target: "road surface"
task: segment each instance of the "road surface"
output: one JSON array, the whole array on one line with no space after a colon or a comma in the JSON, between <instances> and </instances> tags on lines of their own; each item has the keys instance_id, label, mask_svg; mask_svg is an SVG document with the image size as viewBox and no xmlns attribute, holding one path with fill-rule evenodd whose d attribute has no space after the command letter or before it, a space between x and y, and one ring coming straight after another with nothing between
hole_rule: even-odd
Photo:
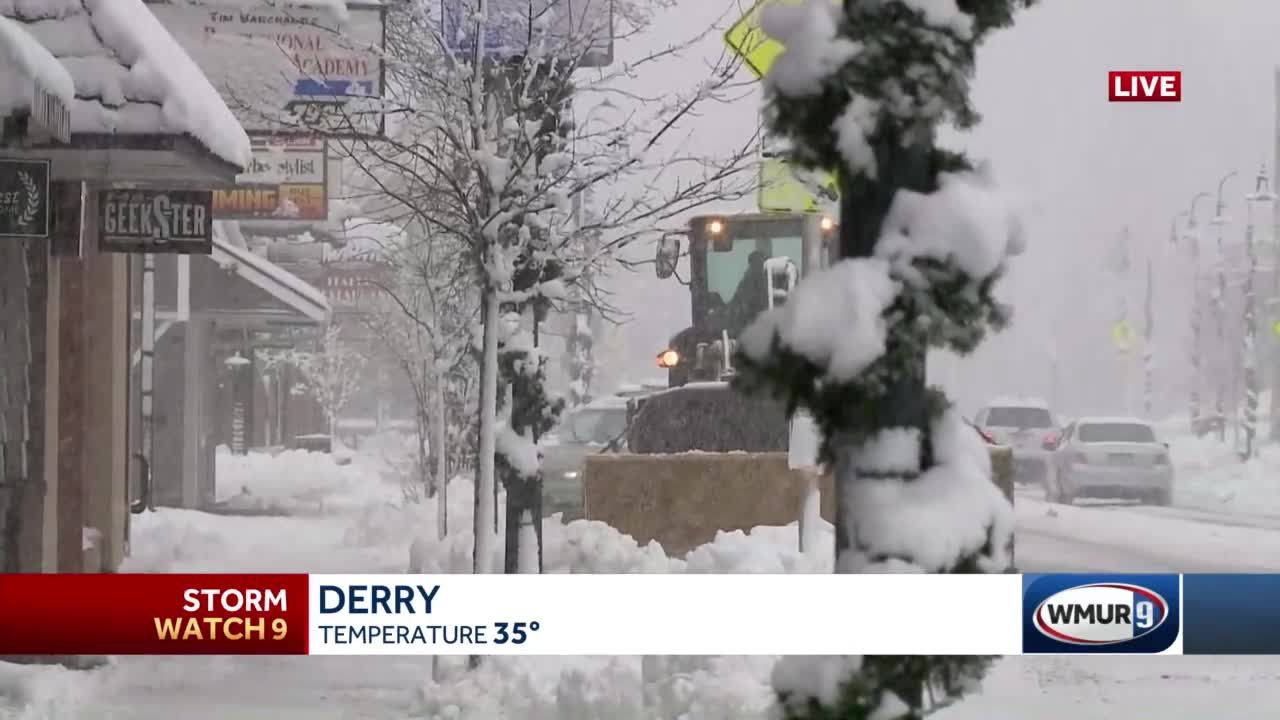
<instances>
[{"instance_id":1,"label":"road surface","mask_svg":"<svg viewBox=\"0 0 1280 720\"><path fill-rule=\"evenodd\" d=\"M1045 502L1034 492L1019 492L1016 503L1018 522L1015 539L1018 569L1024 572L1132 572L1235 573L1280 572L1280 517L1214 513L1205 510L1099 503L1065 506Z\"/></svg>"}]
</instances>

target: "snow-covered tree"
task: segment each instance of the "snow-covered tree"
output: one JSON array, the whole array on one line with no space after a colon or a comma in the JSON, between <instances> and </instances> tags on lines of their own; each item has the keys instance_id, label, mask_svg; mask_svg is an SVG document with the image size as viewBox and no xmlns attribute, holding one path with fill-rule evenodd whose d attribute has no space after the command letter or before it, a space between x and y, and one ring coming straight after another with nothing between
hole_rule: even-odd
<instances>
[{"instance_id":1,"label":"snow-covered tree","mask_svg":"<svg viewBox=\"0 0 1280 720\"><path fill-rule=\"evenodd\" d=\"M474 374L469 357L471 329L475 321L479 298L466 267L465 247L447 235L442 235L417 222L395 242L377 250L380 260L395 271L382 286L364 321L396 363L414 399L417 446L417 479L430 497L447 490L448 480L470 460L467 453L458 452L459 441L469 433L471 425L466 394ZM442 513L447 505L442 496L438 505ZM438 522L448 523L443 514Z\"/></svg>"},{"instance_id":2,"label":"snow-covered tree","mask_svg":"<svg viewBox=\"0 0 1280 720\"><path fill-rule=\"evenodd\" d=\"M300 380L289 391L311 397L320 407L326 418L329 436L336 438L336 426L338 417L359 388L361 372L366 362L366 354L343 339L340 325L330 324L311 350L303 347L264 352L264 370L287 365L297 371Z\"/></svg>"},{"instance_id":3,"label":"snow-covered tree","mask_svg":"<svg viewBox=\"0 0 1280 720\"><path fill-rule=\"evenodd\" d=\"M786 46L765 79L769 130L790 139L790 160L803 166L840 171L842 260L804 279L781 307L761 315L740 339L739 380L746 389L770 391L812 415L823 436L821 455L836 473L836 572L1006 572L1011 564L1012 508L992 480L988 451L938 389L925 387L925 356L931 346L967 353L1008 321L1010 311L992 295L1008 256L1022 249L1019 224L985 169L973 171L966 157L935 147L935 131L943 121L969 128L979 119L967 96L978 44L989 31L1010 24L1022 0L846 0L841 9L827 0L813 0L799 5L775 4L763 11L764 30ZM971 689L992 661L985 657L867 657L785 658L774 669L774 684L785 718L916 719Z\"/></svg>"},{"instance_id":4,"label":"snow-covered tree","mask_svg":"<svg viewBox=\"0 0 1280 720\"><path fill-rule=\"evenodd\" d=\"M730 157L704 157L679 143L680 124L702 105L717 100L732 86L735 63L726 60L681 88L665 87L662 97L640 98L618 123L602 126L576 122L574 106L612 104L626 79L703 36L608 68L578 72L600 37L600 26L567 24L558 14L571 4L507 0L473 0L445 3L455 17L439 18L440 2L420 0L389 8L385 62L391 94L388 137L354 142L347 149L370 188L362 204L377 217L418 222L463 244L471 281L481 297L477 341L480 372L476 470L475 571L489 572L497 523L495 469L499 453L507 467L527 468L500 437L520 436L536 444L539 423L517 428L525 413L498 414L507 391L529 395L513 398L513 407L531 407L544 399L537 346L504 346L512 313L535 325L552 304L564 301L571 286L611 263L620 250L636 240L658 235L693 209L750 192L751 137ZM614 0L612 18L615 44L647 28L652 13L670 5L668 1ZM504 352L524 352L522 382L508 385L501 371ZM590 220L582 223L572 207L589 189L595 196ZM527 417L542 418L555 407L548 404ZM588 234L600 236L600 243L579 242ZM587 22L610 15L586 12Z\"/></svg>"}]
</instances>

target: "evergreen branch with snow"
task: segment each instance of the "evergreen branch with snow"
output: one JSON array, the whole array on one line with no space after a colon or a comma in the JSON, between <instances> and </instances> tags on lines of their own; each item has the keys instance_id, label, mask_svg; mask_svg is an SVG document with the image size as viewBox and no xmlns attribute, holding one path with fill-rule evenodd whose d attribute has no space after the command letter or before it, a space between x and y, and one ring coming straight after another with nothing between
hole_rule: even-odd
<instances>
[{"instance_id":1,"label":"evergreen branch with snow","mask_svg":"<svg viewBox=\"0 0 1280 720\"><path fill-rule=\"evenodd\" d=\"M782 305L759 316L739 337L735 383L747 391L771 393L786 402L791 412L804 407L823 433L821 458L836 469L836 572L1008 572L1014 522L1010 503L992 481L988 450L950 406L942 390L926 386L925 357L931 347L966 353L1009 322L1010 312L993 294L1009 258L1023 249L1021 225L985 167L975 170L963 155L935 147L936 129L945 122L966 129L979 119L967 96L978 43L990 30L1010 24L1016 7L1032 4L1026 0L848 0L838 7L826 0L808 0L799 4L771 4L762 12L763 29L785 47L765 78L768 130L788 140L785 155L797 166L818 170L838 169L841 182L841 261L804 278ZM915 720L969 692L989 667L991 657L870 657L784 658L775 668L773 681L783 716L789 720Z\"/></svg>"}]
</instances>

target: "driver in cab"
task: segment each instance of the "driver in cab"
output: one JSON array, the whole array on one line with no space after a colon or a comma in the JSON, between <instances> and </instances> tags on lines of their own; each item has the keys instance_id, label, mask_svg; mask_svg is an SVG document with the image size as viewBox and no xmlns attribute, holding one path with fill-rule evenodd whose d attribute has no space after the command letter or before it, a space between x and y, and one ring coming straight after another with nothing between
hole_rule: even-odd
<instances>
[{"instance_id":1,"label":"driver in cab","mask_svg":"<svg viewBox=\"0 0 1280 720\"><path fill-rule=\"evenodd\" d=\"M765 263L769 256L763 251L757 249L748 256L748 265L728 305L728 329L732 337L737 337L754 318L768 308L768 290Z\"/></svg>"}]
</instances>

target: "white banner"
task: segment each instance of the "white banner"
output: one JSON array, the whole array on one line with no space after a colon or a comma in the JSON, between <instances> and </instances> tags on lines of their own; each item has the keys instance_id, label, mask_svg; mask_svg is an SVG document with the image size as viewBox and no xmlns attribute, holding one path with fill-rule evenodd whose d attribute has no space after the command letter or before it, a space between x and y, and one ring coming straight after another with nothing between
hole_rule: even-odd
<instances>
[{"instance_id":1,"label":"white banner","mask_svg":"<svg viewBox=\"0 0 1280 720\"><path fill-rule=\"evenodd\" d=\"M1009 655L1022 652L1022 578L1017 575L553 575L310 575L309 655L764 655L914 654Z\"/></svg>"}]
</instances>

